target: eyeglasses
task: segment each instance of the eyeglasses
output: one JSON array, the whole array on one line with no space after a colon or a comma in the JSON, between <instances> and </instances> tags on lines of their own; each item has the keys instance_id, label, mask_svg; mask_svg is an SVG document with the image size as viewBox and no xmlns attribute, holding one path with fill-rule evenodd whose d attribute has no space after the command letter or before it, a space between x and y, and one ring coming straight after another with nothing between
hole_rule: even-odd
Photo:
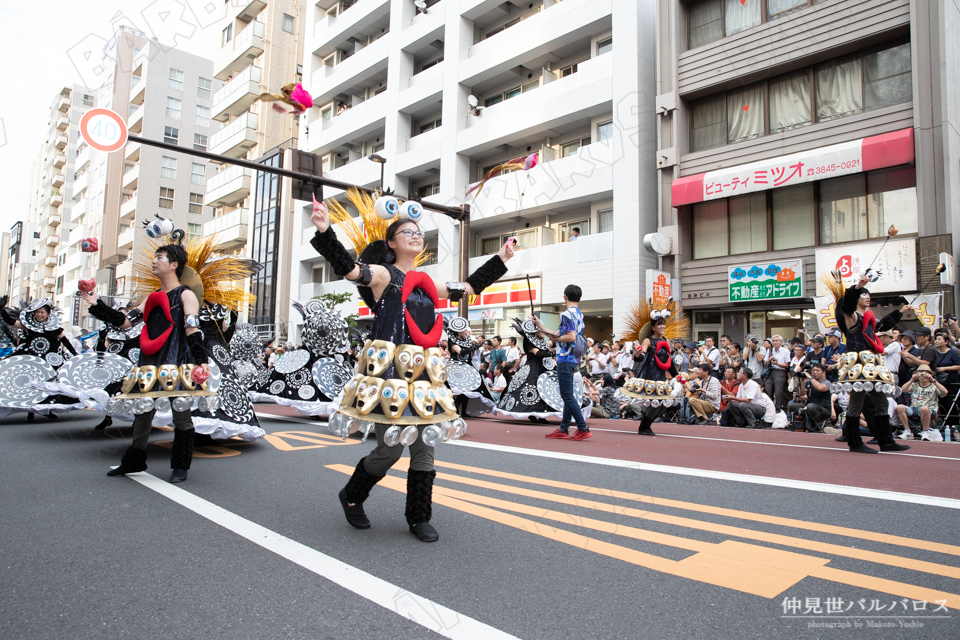
<instances>
[{"instance_id":1,"label":"eyeglasses","mask_svg":"<svg viewBox=\"0 0 960 640\"><path fill-rule=\"evenodd\" d=\"M408 238L416 237L421 239L425 237L425 233L421 231L416 231L408 229L404 229L397 232L394 237L401 234Z\"/></svg>"}]
</instances>

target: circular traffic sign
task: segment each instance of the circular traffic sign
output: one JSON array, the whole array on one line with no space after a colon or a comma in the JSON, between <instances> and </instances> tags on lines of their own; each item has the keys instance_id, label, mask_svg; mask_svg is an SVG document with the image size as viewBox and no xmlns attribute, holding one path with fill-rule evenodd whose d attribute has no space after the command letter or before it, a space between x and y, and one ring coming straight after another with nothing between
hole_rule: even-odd
<instances>
[{"instance_id":1,"label":"circular traffic sign","mask_svg":"<svg viewBox=\"0 0 960 640\"><path fill-rule=\"evenodd\" d=\"M90 110L83 115L80 122L80 132L82 137L90 146L99 151L112 152L122 148L127 142L128 132L126 124L119 114L113 111L102 108L96 108Z\"/></svg>"}]
</instances>

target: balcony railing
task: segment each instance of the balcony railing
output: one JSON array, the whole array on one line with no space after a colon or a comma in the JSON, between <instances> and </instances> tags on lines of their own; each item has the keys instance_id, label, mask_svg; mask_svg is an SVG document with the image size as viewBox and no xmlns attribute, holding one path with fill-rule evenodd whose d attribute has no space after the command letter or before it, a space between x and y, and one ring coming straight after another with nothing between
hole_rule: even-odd
<instances>
[{"instance_id":1,"label":"balcony railing","mask_svg":"<svg viewBox=\"0 0 960 640\"><path fill-rule=\"evenodd\" d=\"M236 226L249 224L249 209L238 209L215 218L207 222L202 225L202 236L208 236L224 232L228 229Z\"/></svg>"},{"instance_id":2,"label":"balcony railing","mask_svg":"<svg viewBox=\"0 0 960 640\"><path fill-rule=\"evenodd\" d=\"M229 116L237 116L247 110L260 96L261 68L251 65L245 69L233 79L225 84L213 97L213 119L220 121L226 121Z\"/></svg>"},{"instance_id":3,"label":"balcony railing","mask_svg":"<svg viewBox=\"0 0 960 640\"><path fill-rule=\"evenodd\" d=\"M246 150L256 145L257 141L257 127L258 119L257 114L248 112L225 126L210 137L208 147L212 153L216 153L238 157Z\"/></svg>"}]
</instances>

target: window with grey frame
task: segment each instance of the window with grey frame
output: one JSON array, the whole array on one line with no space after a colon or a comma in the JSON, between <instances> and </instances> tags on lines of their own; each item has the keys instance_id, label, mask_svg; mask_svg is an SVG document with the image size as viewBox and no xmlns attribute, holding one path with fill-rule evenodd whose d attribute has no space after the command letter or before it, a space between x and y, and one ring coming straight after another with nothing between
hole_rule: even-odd
<instances>
[{"instance_id":1,"label":"window with grey frame","mask_svg":"<svg viewBox=\"0 0 960 640\"><path fill-rule=\"evenodd\" d=\"M276 260L277 236L280 220L281 184L279 176L269 173L258 171L256 175L256 195L254 199L253 224L251 251L251 257L262 265L262 269L251 278L251 290L256 296L251 314L250 323L254 325L273 325L275 315L277 272L278 266ZM282 166L282 150L274 155L259 161L264 165L276 167Z\"/></svg>"},{"instance_id":2,"label":"window with grey frame","mask_svg":"<svg viewBox=\"0 0 960 640\"><path fill-rule=\"evenodd\" d=\"M890 225L895 224L903 235L917 234L918 228L915 167L901 166L729 198L697 203L690 208L693 260L822 245L884 237Z\"/></svg>"},{"instance_id":3,"label":"window with grey frame","mask_svg":"<svg viewBox=\"0 0 960 640\"><path fill-rule=\"evenodd\" d=\"M779 133L813 124L912 101L912 71L909 42L898 40L736 89L690 102L690 152L701 151L769 134Z\"/></svg>"},{"instance_id":4,"label":"window with grey frame","mask_svg":"<svg viewBox=\"0 0 960 640\"><path fill-rule=\"evenodd\" d=\"M686 3L688 39L688 51L717 41L745 30L783 17L800 10L824 1L825 0L697 0Z\"/></svg>"}]
</instances>

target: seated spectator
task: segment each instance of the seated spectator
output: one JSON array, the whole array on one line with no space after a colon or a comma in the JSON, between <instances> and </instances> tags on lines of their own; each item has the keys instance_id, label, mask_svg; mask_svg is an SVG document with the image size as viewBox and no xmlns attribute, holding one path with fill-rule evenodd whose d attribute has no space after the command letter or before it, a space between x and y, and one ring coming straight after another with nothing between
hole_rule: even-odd
<instances>
[{"instance_id":1,"label":"seated spectator","mask_svg":"<svg viewBox=\"0 0 960 640\"><path fill-rule=\"evenodd\" d=\"M897 412L901 425L909 425L909 419L920 420L923 431L928 430L937 415L939 398L947 394L947 389L934 377L930 368L925 362L918 366L917 370L901 389L904 394L910 393L912 403L909 407L902 405L897 405Z\"/></svg>"},{"instance_id":2,"label":"seated spectator","mask_svg":"<svg viewBox=\"0 0 960 640\"><path fill-rule=\"evenodd\" d=\"M616 380L609 374L605 374L599 383L599 388L598 399L594 401L591 417L604 418L615 418L619 417L619 411L620 401L618 397ZM585 379L585 385L589 382Z\"/></svg>"},{"instance_id":3,"label":"seated spectator","mask_svg":"<svg viewBox=\"0 0 960 640\"><path fill-rule=\"evenodd\" d=\"M937 350L935 365L936 367L936 380L942 384L960 384L960 353L954 348L950 346L949 337L949 333L944 329L938 329L934 339L934 345Z\"/></svg>"},{"instance_id":4,"label":"seated spectator","mask_svg":"<svg viewBox=\"0 0 960 640\"><path fill-rule=\"evenodd\" d=\"M753 372L742 366L737 376L740 386L735 397L730 395L727 391L721 391L729 401L728 409L732 426L744 426L751 429L762 428L769 428L773 423L776 413L773 401L769 397L752 378Z\"/></svg>"},{"instance_id":5,"label":"seated spectator","mask_svg":"<svg viewBox=\"0 0 960 640\"><path fill-rule=\"evenodd\" d=\"M489 387L489 389L495 400L499 401L501 394L508 384L503 373L503 369L501 364L498 364L494 369L493 376L493 380Z\"/></svg>"},{"instance_id":6,"label":"seated spectator","mask_svg":"<svg viewBox=\"0 0 960 640\"><path fill-rule=\"evenodd\" d=\"M737 379L737 371L731 367L727 367L724 372L724 378L720 383L722 389L720 407L721 417L720 426L730 426L729 419L728 406L729 400L723 396L723 391L727 392L731 395L736 395L740 385Z\"/></svg>"},{"instance_id":7,"label":"seated spectator","mask_svg":"<svg viewBox=\"0 0 960 640\"><path fill-rule=\"evenodd\" d=\"M896 341L893 330L888 330L877 333L878 338L884 346L884 350L882 356L884 366L899 380L899 374L901 363L901 357L900 353L903 347L900 343Z\"/></svg>"},{"instance_id":8,"label":"seated spectator","mask_svg":"<svg viewBox=\"0 0 960 640\"><path fill-rule=\"evenodd\" d=\"M721 384L712 373L712 366L708 363L702 363L698 371L699 385L695 390L688 381L683 388L692 394L684 399L697 418L695 424L713 424L712 416L720 411Z\"/></svg>"},{"instance_id":9,"label":"seated spectator","mask_svg":"<svg viewBox=\"0 0 960 640\"><path fill-rule=\"evenodd\" d=\"M681 400L681 407L677 419L678 423L685 424L693 424L696 420L696 415L690 405L689 400L697 395L701 387L700 372L699 366L688 369L686 377L686 381L683 386L684 392L684 396Z\"/></svg>"},{"instance_id":10,"label":"seated spectator","mask_svg":"<svg viewBox=\"0 0 960 640\"><path fill-rule=\"evenodd\" d=\"M831 396L827 381L824 365L816 361L810 369L801 373L803 381L802 386L799 390L798 402L793 402L788 405L788 411L803 414L805 429L809 432L818 432L822 430L821 426L831 415Z\"/></svg>"}]
</instances>

